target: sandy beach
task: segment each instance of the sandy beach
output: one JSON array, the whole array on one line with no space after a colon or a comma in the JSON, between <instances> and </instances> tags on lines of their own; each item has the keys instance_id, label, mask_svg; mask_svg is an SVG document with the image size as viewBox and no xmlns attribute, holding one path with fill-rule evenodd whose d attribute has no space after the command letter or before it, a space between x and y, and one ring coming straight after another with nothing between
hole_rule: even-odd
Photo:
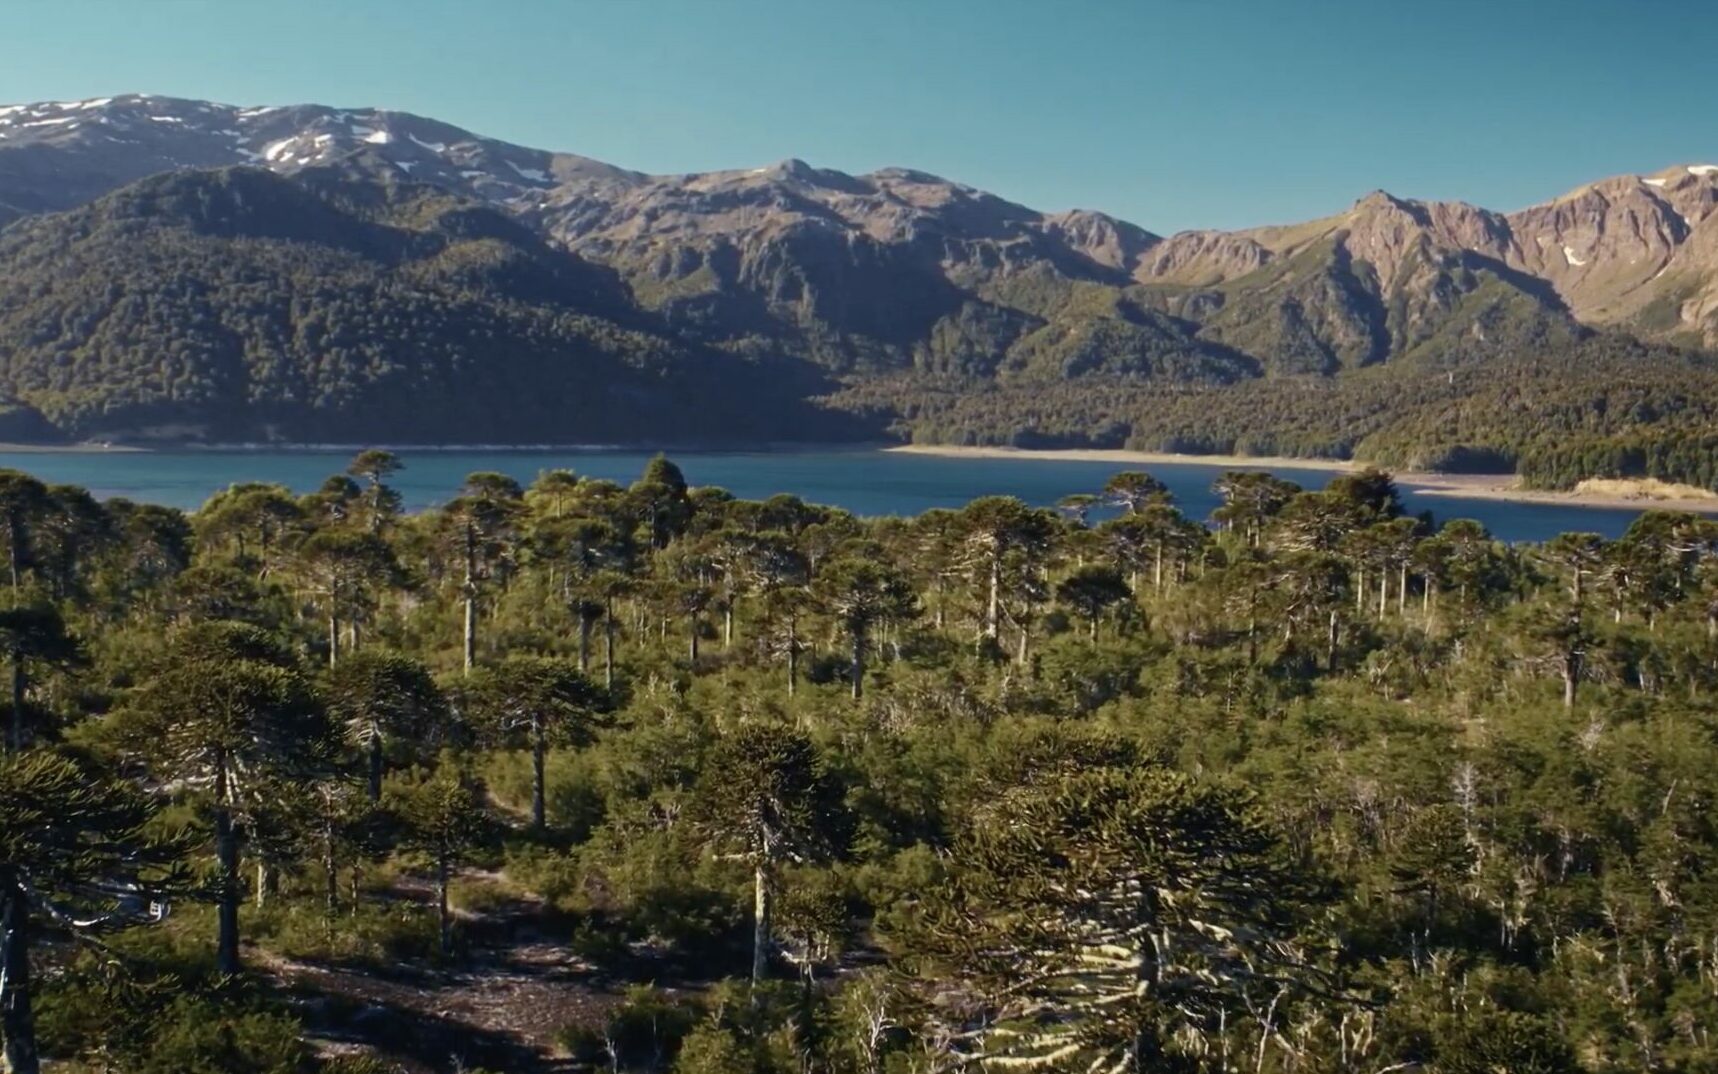
<instances>
[{"instance_id":1,"label":"sandy beach","mask_svg":"<svg viewBox=\"0 0 1718 1074\"><path fill-rule=\"evenodd\" d=\"M1394 472L1395 481L1404 489L1431 496L1449 496L1510 502L1635 510L1656 508L1718 514L1718 493L1685 485L1675 485L1650 479L1634 480L1590 479L1568 492L1522 488L1514 475L1450 474L1427 472ZM1184 464L1243 469L1292 469L1348 472L1366 468L1367 463L1341 460L1266 456L1201 455L1104 449L1029 450L1005 447L976 447L914 444L888 448L899 453L954 457L1113 463L1133 467L1172 464Z\"/></svg>"},{"instance_id":2,"label":"sandy beach","mask_svg":"<svg viewBox=\"0 0 1718 1074\"><path fill-rule=\"evenodd\" d=\"M92 454L115 453L133 453L149 450L141 447L89 442L82 442L70 444L11 443L0 443L0 452L26 454L63 453Z\"/></svg>"}]
</instances>

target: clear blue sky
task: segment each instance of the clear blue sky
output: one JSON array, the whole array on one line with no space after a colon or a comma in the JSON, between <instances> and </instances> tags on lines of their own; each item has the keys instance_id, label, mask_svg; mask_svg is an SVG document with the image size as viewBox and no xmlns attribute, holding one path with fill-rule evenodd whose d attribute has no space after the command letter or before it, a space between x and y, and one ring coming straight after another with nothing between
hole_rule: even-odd
<instances>
[{"instance_id":1,"label":"clear blue sky","mask_svg":"<svg viewBox=\"0 0 1718 1074\"><path fill-rule=\"evenodd\" d=\"M854 172L904 164L971 183L1039 208L1101 208L1158 231L1288 221L1334 212L1373 188L1515 209L1600 176L1718 158L1718 10L1706 0L677 0L0 0L0 101L81 98L136 91L253 104L310 102L387 107L434 116L490 135L660 173L756 165L791 156Z\"/></svg>"}]
</instances>

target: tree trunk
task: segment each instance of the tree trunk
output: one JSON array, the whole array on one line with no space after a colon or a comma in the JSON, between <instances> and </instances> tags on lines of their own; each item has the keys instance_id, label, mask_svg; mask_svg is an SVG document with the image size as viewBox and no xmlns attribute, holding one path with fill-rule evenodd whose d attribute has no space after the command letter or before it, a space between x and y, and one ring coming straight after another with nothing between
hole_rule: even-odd
<instances>
[{"instance_id":1,"label":"tree trunk","mask_svg":"<svg viewBox=\"0 0 1718 1074\"><path fill-rule=\"evenodd\" d=\"M689 618L688 641L688 655L691 662L695 664L699 658L699 618L694 615Z\"/></svg>"},{"instance_id":2,"label":"tree trunk","mask_svg":"<svg viewBox=\"0 0 1718 1074\"><path fill-rule=\"evenodd\" d=\"M0 880L0 968L0 1055L5 1070L13 1074L39 1074L40 1066L34 1026L29 954L29 909L28 896L9 870Z\"/></svg>"},{"instance_id":3,"label":"tree trunk","mask_svg":"<svg viewBox=\"0 0 1718 1074\"><path fill-rule=\"evenodd\" d=\"M332 938L333 922L338 910L338 870L336 857L334 803L330 799L324 801L325 811L323 830L322 862L325 874L324 897L325 935Z\"/></svg>"},{"instance_id":4,"label":"tree trunk","mask_svg":"<svg viewBox=\"0 0 1718 1074\"><path fill-rule=\"evenodd\" d=\"M984 636L994 640L998 634L1001 577L1001 561L999 555L991 561L989 576L989 588L984 629Z\"/></svg>"},{"instance_id":5,"label":"tree trunk","mask_svg":"<svg viewBox=\"0 0 1718 1074\"><path fill-rule=\"evenodd\" d=\"M337 666L340 652L340 645L339 618L331 611L327 619L328 630L329 654L329 667Z\"/></svg>"},{"instance_id":6,"label":"tree trunk","mask_svg":"<svg viewBox=\"0 0 1718 1074\"><path fill-rule=\"evenodd\" d=\"M797 618L790 618L787 651L787 691L789 697L796 696L797 688L799 651L797 632Z\"/></svg>"},{"instance_id":7,"label":"tree trunk","mask_svg":"<svg viewBox=\"0 0 1718 1074\"><path fill-rule=\"evenodd\" d=\"M384 756L382 736L372 728L368 751L368 797L371 804L380 803L384 771Z\"/></svg>"},{"instance_id":8,"label":"tree trunk","mask_svg":"<svg viewBox=\"0 0 1718 1074\"><path fill-rule=\"evenodd\" d=\"M754 988L764 980L767 974L768 955L770 945L771 889L767 863L761 862L756 865L754 872L755 894L753 951L751 977Z\"/></svg>"},{"instance_id":9,"label":"tree trunk","mask_svg":"<svg viewBox=\"0 0 1718 1074\"><path fill-rule=\"evenodd\" d=\"M14 752L22 752L25 746L25 698L27 690L27 682L23 654L15 648L11 654L11 702L10 725L8 739L10 747Z\"/></svg>"},{"instance_id":10,"label":"tree trunk","mask_svg":"<svg viewBox=\"0 0 1718 1074\"><path fill-rule=\"evenodd\" d=\"M734 611L731 601L724 607L723 650L731 649L733 644L734 626Z\"/></svg>"},{"instance_id":11,"label":"tree trunk","mask_svg":"<svg viewBox=\"0 0 1718 1074\"><path fill-rule=\"evenodd\" d=\"M604 652L605 674L605 687L612 689L615 681L615 622L612 597L605 602L605 627L604 631L605 641Z\"/></svg>"},{"instance_id":12,"label":"tree trunk","mask_svg":"<svg viewBox=\"0 0 1718 1074\"><path fill-rule=\"evenodd\" d=\"M225 802L225 773L219 775L217 795L220 801L215 810L216 849L220 872L217 913L218 923L216 966L218 972L227 976L236 976L240 971L239 944L239 853L231 810Z\"/></svg>"},{"instance_id":13,"label":"tree trunk","mask_svg":"<svg viewBox=\"0 0 1718 1074\"><path fill-rule=\"evenodd\" d=\"M1579 673L1579 660L1578 655L1572 652L1564 653L1562 661L1563 695L1563 705L1565 709L1572 709L1575 703Z\"/></svg>"},{"instance_id":14,"label":"tree trunk","mask_svg":"<svg viewBox=\"0 0 1718 1074\"><path fill-rule=\"evenodd\" d=\"M863 631L856 630L852 631L852 642L850 664L851 696L854 701L861 700L863 692L864 658L865 639Z\"/></svg>"},{"instance_id":15,"label":"tree trunk","mask_svg":"<svg viewBox=\"0 0 1718 1074\"><path fill-rule=\"evenodd\" d=\"M1327 669L1332 672L1336 671L1337 665L1339 638L1339 619L1337 610L1333 608L1329 614L1327 636Z\"/></svg>"},{"instance_id":16,"label":"tree trunk","mask_svg":"<svg viewBox=\"0 0 1718 1074\"><path fill-rule=\"evenodd\" d=\"M448 853L444 851L437 854L436 890L440 951L445 956L452 955L451 915L449 907L448 894L450 865Z\"/></svg>"},{"instance_id":17,"label":"tree trunk","mask_svg":"<svg viewBox=\"0 0 1718 1074\"><path fill-rule=\"evenodd\" d=\"M546 828L546 801L545 778L547 744L545 727L540 717L532 716L532 755L533 777L532 806L532 824L534 829L540 832Z\"/></svg>"},{"instance_id":18,"label":"tree trunk","mask_svg":"<svg viewBox=\"0 0 1718 1074\"><path fill-rule=\"evenodd\" d=\"M591 653L591 634L594 625L591 616L581 610L579 618L578 662L581 673L588 673Z\"/></svg>"},{"instance_id":19,"label":"tree trunk","mask_svg":"<svg viewBox=\"0 0 1718 1074\"><path fill-rule=\"evenodd\" d=\"M465 574L462 589L464 606L463 643L463 669L468 673L475 664L477 620L476 603L477 598L475 532L468 523L465 530Z\"/></svg>"}]
</instances>

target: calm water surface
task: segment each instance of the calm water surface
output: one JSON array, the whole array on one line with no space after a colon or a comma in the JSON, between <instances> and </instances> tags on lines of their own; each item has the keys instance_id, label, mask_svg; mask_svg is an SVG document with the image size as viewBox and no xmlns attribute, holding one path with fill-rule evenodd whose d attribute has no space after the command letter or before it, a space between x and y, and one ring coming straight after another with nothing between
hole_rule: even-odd
<instances>
[{"instance_id":1,"label":"calm water surface","mask_svg":"<svg viewBox=\"0 0 1718 1074\"><path fill-rule=\"evenodd\" d=\"M674 456L692 485L719 485L744 498L763 498L785 491L811 502L836 505L863 515L914 514L933 507L957 507L980 495L1009 494L1038 505L1049 505L1068 493L1097 491L1120 464L1040 459L939 457L862 450L849 451L681 453ZM0 465L29 472L48 482L79 484L104 498L113 496L194 509L216 491L237 481L277 482L300 492L314 490L328 475L342 471L352 452L295 451L39 453L0 453ZM527 483L542 470L564 467L581 474L628 483L640 474L651 452L569 450L565 451L403 451L406 468L392 480L411 509L430 506L450 498L466 473L496 469ZM1439 518L1475 518L1501 538L1513 541L1542 540L1560 532L1582 530L1619 536L1638 511L1412 495L1405 497L1411 511L1430 510ZM1228 466L1162 463L1148 468L1175 493L1178 504L1190 517L1205 519L1218 502L1209 486ZM1323 470L1277 467L1274 472L1307 488L1320 488L1335 475Z\"/></svg>"}]
</instances>

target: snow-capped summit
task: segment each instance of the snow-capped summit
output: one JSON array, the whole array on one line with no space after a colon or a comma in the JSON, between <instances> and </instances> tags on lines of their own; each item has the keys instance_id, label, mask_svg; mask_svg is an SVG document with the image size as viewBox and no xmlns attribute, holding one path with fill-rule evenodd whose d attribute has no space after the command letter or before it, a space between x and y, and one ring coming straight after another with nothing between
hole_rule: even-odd
<instances>
[{"instance_id":1,"label":"snow-capped summit","mask_svg":"<svg viewBox=\"0 0 1718 1074\"><path fill-rule=\"evenodd\" d=\"M341 109L318 105L246 107L135 94L89 100L0 106L0 158L5 201L19 213L65 209L131 180L173 169L252 165L283 173L330 163L363 151L406 174L515 210L533 210L561 177L624 179L629 174L570 154L557 154L485 138L445 123L410 114L370 108Z\"/></svg>"}]
</instances>

